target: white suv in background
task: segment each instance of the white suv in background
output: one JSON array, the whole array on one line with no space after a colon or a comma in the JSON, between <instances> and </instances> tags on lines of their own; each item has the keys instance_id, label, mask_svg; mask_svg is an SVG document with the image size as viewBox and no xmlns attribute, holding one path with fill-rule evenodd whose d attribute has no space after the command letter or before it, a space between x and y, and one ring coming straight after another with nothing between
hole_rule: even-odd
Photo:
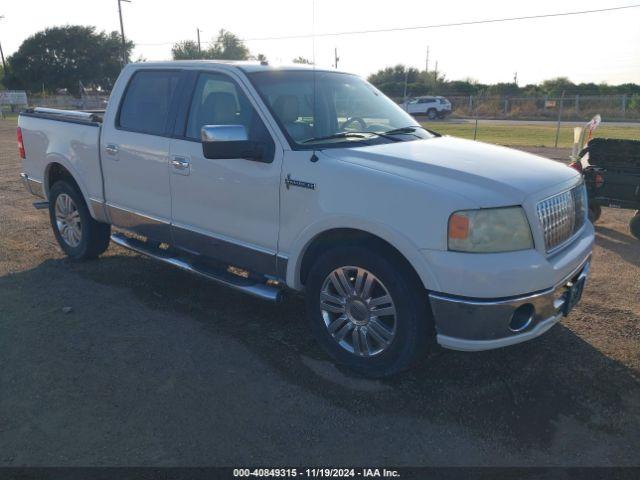
<instances>
[{"instance_id":1,"label":"white suv in background","mask_svg":"<svg viewBox=\"0 0 640 480\"><path fill-rule=\"evenodd\" d=\"M450 101L441 96L424 96L412 99L402 104L404 110L413 115L426 115L429 119L433 120L437 118L444 118L451 113L452 107Z\"/></svg>"}]
</instances>

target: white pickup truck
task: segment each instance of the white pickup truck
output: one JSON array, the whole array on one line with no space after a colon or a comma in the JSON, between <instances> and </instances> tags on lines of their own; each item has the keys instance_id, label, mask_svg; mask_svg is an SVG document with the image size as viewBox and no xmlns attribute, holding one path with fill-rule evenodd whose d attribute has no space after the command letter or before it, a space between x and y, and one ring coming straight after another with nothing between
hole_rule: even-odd
<instances>
[{"instance_id":1,"label":"white pickup truck","mask_svg":"<svg viewBox=\"0 0 640 480\"><path fill-rule=\"evenodd\" d=\"M74 260L96 258L112 242L266 300L278 302L284 289L304 291L309 322L319 343L335 361L367 376L388 376L408 367L434 343L452 349L475 351L507 346L537 337L557 323L580 299L589 267L595 231L587 219L587 201L581 176L566 165L515 150L435 134L427 130L370 84L355 75L304 67L276 68L261 64L189 61L128 64L116 82L105 114L29 109L19 116L18 143L23 163L22 179L30 192L43 198L36 206L48 207L53 231L63 251Z\"/></svg>"}]
</instances>

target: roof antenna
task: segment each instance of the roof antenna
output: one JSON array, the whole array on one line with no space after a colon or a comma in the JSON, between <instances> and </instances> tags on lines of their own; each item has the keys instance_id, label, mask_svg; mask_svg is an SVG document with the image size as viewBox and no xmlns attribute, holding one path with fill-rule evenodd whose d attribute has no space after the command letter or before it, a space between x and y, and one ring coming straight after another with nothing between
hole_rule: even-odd
<instances>
[{"instance_id":1,"label":"roof antenna","mask_svg":"<svg viewBox=\"0 0 640 480\"><path fill-rule=\"evenodd\" d=\"M313 106L312 110L313 132L313 136L317 138L317 129L316 114L317 110L316 99L316 62L315 35L315 0L312 0L312 55L313 81L312 104ZM317 162L319 158L316 153L315 147L314 147L312 155L309 160L313 163Z\"/></svg>"}]
</instances>

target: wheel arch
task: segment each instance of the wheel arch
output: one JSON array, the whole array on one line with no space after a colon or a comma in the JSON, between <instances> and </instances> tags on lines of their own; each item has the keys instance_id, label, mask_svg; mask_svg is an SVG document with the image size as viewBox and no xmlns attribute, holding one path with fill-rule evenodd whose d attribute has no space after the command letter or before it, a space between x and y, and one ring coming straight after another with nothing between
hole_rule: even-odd
<instances>
[{"instance_id":1,"label":"wheel arch","mask_svg":"<svg viewBox=\"0 0 640 480\"><path fill-rule=\"evenodd\" d=\"M423 255L410 241L401 235L378 226L363 226L362 222L352 221L322 228L309 229L298 240L288 260L286 276L287 285L297 290L304 289L306 278L315 260L324 252L333 246L342 245L356 245L373 246L391 252L427 289L436 289L437 285L435 277L429 268Z\"/></svg>"},{"instance_id":2,"label":"wheel arch","mask_svg":"<svg viewBox=\"0 0 640 480\"><path fill-rule=\"evenodd\" d=\"M68 181L77 187L83 198L91 215L94 219L98 219L93 205L91 201L86 188L80 180L80 176L75 172L73 168L63 157L55 156L50 156L44 172L43 182L43 186L46 198L49 199L49 192L54 183L60 180L64 180Z\"/></svg>"}]
</instances>

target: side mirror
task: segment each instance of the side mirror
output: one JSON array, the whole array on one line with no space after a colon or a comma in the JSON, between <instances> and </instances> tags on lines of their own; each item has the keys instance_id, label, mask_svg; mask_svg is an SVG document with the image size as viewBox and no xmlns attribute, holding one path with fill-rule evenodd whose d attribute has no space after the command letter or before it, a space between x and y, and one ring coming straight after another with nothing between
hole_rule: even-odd
<instances>
[{"instance_id":1,"label":"side mirror","mask_svg":"<svg viewBox=\"0 0 640 480\"><path fill-rule=\"evenodd\" d=\"M250 141L245 127L241 125L206 125L201 128L201 139L204 157L208 159L224 159L243 158L256 161L261 161L263 157L263 146L258 142Z\"/></svg>"}]
</instances>

